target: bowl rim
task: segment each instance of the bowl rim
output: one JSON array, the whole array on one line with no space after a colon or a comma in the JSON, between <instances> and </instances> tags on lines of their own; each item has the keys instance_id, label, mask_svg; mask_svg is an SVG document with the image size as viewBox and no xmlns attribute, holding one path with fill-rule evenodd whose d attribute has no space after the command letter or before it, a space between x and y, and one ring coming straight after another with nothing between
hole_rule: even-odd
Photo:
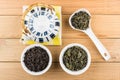
<instances>
[{"instance_id":1,"label":"bowl rim","mask_svg":"<svg viewBox=\"0 0 120 80\"><path fill-rule=\"evenodd\" d=\"M40 44L34 44L27 46L23 51L21 57L21 64L23 69L28 73L32 75L41 75L48 71L52 64L52 57L51 53L48 48ZM31 71L26 67L24 62L23 62L26 51L34 47L36 47L34 46L40 47L47 51L49 57L49 61L48 65L44 70L37 72Z\"/></svg>"},{"instance_id":2,"label":"bowl rim","mask_svg":"<svg viewBox=\"0 0 120 80\"><path fill-rule=\"evenodd\" d=\"M91 60L91 56L89 50L84 46L80 44L76 43L73 43L69 44L63 48L60 54L59 59L60 65L65 72L72 75L79 75L83 73L87 70L88 70L89 66L90 68ZM72 71L65 67L64 63L63 62L63 58L64 52L69 48L74 46L78 46L84 49L86 52L88 56L88 61L86 67L85 66L82 70L76 71Z\"/></svg>"}]
</instances>

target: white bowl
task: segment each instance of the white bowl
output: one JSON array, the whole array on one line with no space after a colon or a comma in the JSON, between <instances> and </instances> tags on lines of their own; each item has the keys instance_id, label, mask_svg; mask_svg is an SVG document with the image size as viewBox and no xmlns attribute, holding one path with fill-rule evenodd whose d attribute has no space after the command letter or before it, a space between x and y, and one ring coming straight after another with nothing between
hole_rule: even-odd
<instances>
[{"instance_id":1,"label":"white bowl","mask_svg":"<svg viewBox=\"0 0 120 80\"><path fill-rule=\"evenodd\" d=\"M21 58L21 64L24 70L28 73L32 75L41 75L48 71L52 64L52 58L51 53L48 48L42 45L38 44L34 44L32 45L31 45L25 48L22 53ZM49 57L49 61L48 65L44 70L37 72L30 71L25 65L24 61L23 63L24 59L24 58L26 51L30 49L31 48L36 47L34 46L40 47L47 51Z\"/></svg>"},{"instance_id":2,"label":"white bowl","mask_svg":"<svg viewBox=\"0 0 120 80\"><path fill-rule=\"evenodd\" d=\"M75 43L71 43L73 44L70 44L63 48L60 54L59 59L60 64L63 70L67 73L73 75L79 75L85 72L89 67L91 63L91 57L89 52L87 48L80 44ZM74 46L78 46L82 48L86 51L88 58L86 67L85 67L81 70L76 71L72 71L67 68L66 67L63 62L63 56L65 52L68 48L73 47Z\"/></svg>"}]
</instances>

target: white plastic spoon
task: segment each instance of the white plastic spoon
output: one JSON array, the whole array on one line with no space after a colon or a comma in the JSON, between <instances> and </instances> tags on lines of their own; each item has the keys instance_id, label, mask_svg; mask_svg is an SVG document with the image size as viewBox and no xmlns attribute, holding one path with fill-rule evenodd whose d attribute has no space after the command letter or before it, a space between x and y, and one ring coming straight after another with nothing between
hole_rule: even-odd
<instances>
[{"instance_id":1,"label":"white plastic spoon","mask_svg":"<svg viewBox=\"0 0 120 80\"><path fill-rule=\"evenodd\" d=\"M106 61L110 59L110 57L111 57L109 53L105 47L103 45L98 39L93 32L91 28L90 22L91 24L91 19L90 19L88 28L85 30L76 29L73 25L72 27L71 19L74 15L74 14L79 12L82 11L88 13L89 16L91 16L90 12L87 10L83 8L81 9L80 9L76 11L71 15L69 19L69 23L72 28L76 30L81 31L88 35L95 45L100 53Z\"/></svg>"}]
</instances>

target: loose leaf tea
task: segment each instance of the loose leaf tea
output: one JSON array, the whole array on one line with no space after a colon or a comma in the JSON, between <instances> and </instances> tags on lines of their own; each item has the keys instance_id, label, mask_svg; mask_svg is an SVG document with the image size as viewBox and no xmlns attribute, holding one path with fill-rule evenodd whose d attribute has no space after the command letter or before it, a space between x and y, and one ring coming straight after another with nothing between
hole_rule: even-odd
<instances>
[{"instance_id":1,"label":"loose leaf tea","mask_svg":"<svg viewBox=\"0 0 120 80\"><path fill-rule=\"evenodd\" d=\"M24 59L25 66L30 70L36 72L38 72L44 70L47 66L49 61L49 57L46 51L47 50L42 49L44 48L39 47L35 46L37 47L34 47L26 51Z\"/></svg>"},{"instance_id":2,"label":"loose leaf tea","mask_svg":"<svg viewBox=\"0 0 120 80\"><path fill-rule=\"evenodd\" d=\"M83 69L85 66L86 68L88 57L86 51L82 48L78 46L74 46L69 48L65 51L63 58L63 62L67 69L68 68L69 70L76 71Z\"/></svg>"},{"instance_id":3,"label":"loose leaf tea","mask_svg":"<svg viewBox=\"0 0 120 80\"><path fill-rule=\"evenodd\" d=\"M90 15L86 12L84 11L79 11L79 12L74 14L71 19L72 26L76 28L77 29L86 30L89 26Z\"/></svg>"}]
</instances>

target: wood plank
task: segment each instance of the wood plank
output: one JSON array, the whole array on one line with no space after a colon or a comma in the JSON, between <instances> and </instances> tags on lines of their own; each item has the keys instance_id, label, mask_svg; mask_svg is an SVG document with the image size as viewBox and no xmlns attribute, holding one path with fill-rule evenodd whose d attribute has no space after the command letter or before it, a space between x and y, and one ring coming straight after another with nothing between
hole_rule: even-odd
<instances>
[{"instance_id":1,"label":"wood plank","mask_svg":"<svg viewBox=\"0 0 120 80\"><path fill-rule=\"evenodd\" d=\"M0 38L17 38L21 36L22 32L21 21L21 17L19 16L0 16Z\"/></svg>"},{"instance_id":2,"label":"wood plank","mask_svg":"<svg viewBox=\"0 0 120 80\"><path fill-rule=\"evenodd\" d=\"M93 15L92 17L92 21L91 23L93 31L99 39L100 38L120 38L120 31L119 27L120 23L120 15ZM21 20L21 16L0 16L0 38L20 38L22 31ZM71 28L70 27L68 21L70 15L65 15L61 16L63 17L63 22L62 20L63 26L62 24L63 32L62 37L65 38L69 38L73 39L73 38L77 39L82 38L88 38L84 33L77 31L76 31ZM70 35L71 34L73 35Z\"/></svg>"},{"instance_id":3,"label":"wood plank","mask_svg":"<svg viewBox=\"0 0 120 80\"><path fill-rule=\"evenodd\" d=\"M119 27L120 29L119 24L120 26L120 22L119 18L120 20L120 15L93 15L91 19L92 19L91 22L92 29L95 34L98 38L119 38L120 32L120 30ZM84 33L74 30L70 27L68 22L69 18L70 15L65 16L67 15L63 16L63 22L62 20L63 24L63 38L70 38L74 39L75 37L75 39L84 38L88 38ZM70 35L71 34L73 35Z\"/></svg>"},{"instance_id":4,"label":"wood plank","mask_svg":"<svg viewBox=\"0 0 120 80\"><path fill-rule=\"evenodd\" d=\"M63 71L58 63L53 63L52 66L48 72L43 75L39 76L32 76L26 73L22 68L20 63L0 63L0 72L1 70L0 76L0 80L25 80L23 79L30 80L50 80L50 79L54 80L58 79L56 80L80 80L78 79L83 80L97 80L95 79L100 80L120 80L120 63L92 63L90 67L84 74L77 76L73 76L69 75Z\"/></svg>"},{"instance_id":5,"label":"wood plank","mask_svg":"<svg viewBox=\"0 0 120 80\"><path fill-rule=\"evenodd\" d=\"M86 8L93 14L120 14L120 9L119 11L120 5L119 7L120 1L118 0L95 0L91 1L87 0L76 0L72 1L68 0L62 1L64 0L56 0L58 1L54 0L23 0L25 1L21 0L19 1L17 0L0 0L0 15L21 15L22 13L22 6L25 5L29 5L37 2L47 4L54 5L58 5L62 6L63 10L62 8L62 13L65 14L70 14L74 12L76 10L80 8Z\"/></svg>"},{"instance_id":6,"label":"wood plank","mask_svg":"<svg viewBox=\"0 0 120 80\"><path fill-rule=\"evenodd\" d=\"M0 39L0 61L20 61L20 57L23 50L26 46L19 42L19 39ZM105 60L103 59L98 51L95 46L90 39L64 39L61 41L64 43L60 46L47 46L50 50L52 54L53 58L53 62L58 62L59 55L61 50L62 50L62 48L68 44L73 43L78 43L83 45L87 47L91 54L92 60L92 62L105 62ZM111 60L110 58L109 62L120 62L120 39L100 39L100 40L108 50L109 51L111 55Z\"/></svg>"}]
</instances>

